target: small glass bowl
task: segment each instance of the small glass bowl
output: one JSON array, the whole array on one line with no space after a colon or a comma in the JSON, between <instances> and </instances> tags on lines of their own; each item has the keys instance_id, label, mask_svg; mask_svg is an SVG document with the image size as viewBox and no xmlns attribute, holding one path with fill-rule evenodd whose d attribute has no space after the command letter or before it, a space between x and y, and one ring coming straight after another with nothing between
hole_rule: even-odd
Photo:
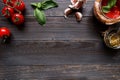
<instances>
[{"instance_id":1,"label":"small glass bowl","mask_svg":"<svg viewBox=\"0 0 120 80\"><path fill-rule=\"evenodd\" d=\"M120 49L120 30L116 28L110 28L104 32L104 41L106 45L110 48L115 49Z\"/></svg>"}]
</instances>

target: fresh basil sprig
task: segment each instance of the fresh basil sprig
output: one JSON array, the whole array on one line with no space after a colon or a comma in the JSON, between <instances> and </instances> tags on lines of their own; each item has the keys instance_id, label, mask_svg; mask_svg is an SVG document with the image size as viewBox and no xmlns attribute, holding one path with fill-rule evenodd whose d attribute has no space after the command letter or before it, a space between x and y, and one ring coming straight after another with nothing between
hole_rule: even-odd
<instances>
[{"instance_id":1,"label":"fresh basil sprig","mask_svg":"<svg viewBox=\"0 0 120 80\"><path fill-rule=\"evenodd\" d=\"M46 22L46 17L44 11L45 10L56 7L58 7L58 5L55 1L51 0L44 0L44 1L36 3L31 3L31 5L35 8L34 13L34 15L36 19L39 23L39 24L44 25Z\"/></svg>"},{"instance_id":2,"label":"fresh basil sprig","mask_svg":"<svg viewBox=\"0 0 120 80\"><path fill-rule=\"evenodd\" d=\"M115 5L117 1L118 0L108 0L108 2L107 6L103 6L102 9L104 13L108 13L113 6L115 6Z\"/></svg>"}]
</instances>

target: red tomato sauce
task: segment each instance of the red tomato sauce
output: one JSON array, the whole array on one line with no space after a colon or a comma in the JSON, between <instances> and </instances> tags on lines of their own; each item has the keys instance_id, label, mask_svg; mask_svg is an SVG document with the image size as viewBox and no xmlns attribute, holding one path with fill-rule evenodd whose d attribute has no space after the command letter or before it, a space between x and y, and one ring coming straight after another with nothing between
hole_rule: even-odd
<instances>
[{"instance_id":1,"label":"red tomato sauce","mask_svg":"<svg viewBox=\"0 0 120 80\"><path fill-rule=\"evenodd\" d=\"M117 0L116 5L110 9L110 12L104 14L107 16L107 17L115 19L113 18L116 18L120 16L120 0ZM102 6L106 6L109 0L102 0Z\"/></svg>"}]
</instances>

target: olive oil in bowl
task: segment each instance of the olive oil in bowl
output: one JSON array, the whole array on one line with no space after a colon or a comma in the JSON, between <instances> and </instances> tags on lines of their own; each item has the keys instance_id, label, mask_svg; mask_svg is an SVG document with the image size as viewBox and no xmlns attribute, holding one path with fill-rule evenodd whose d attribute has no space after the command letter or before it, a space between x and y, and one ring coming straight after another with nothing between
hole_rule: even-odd
<instances>
[{"instance_id":1,"label":"olive oil in bowl","mask_svg":"<svg viewBox=\"0 0 120 80\"><path fill-rule=\"evenodd\" d=\"M104 35L104 40L107 46L114 49L120 49L120 31L118 31L114 29L109 29L111 30L107 30Z\"/></svg>"}]
</instances>

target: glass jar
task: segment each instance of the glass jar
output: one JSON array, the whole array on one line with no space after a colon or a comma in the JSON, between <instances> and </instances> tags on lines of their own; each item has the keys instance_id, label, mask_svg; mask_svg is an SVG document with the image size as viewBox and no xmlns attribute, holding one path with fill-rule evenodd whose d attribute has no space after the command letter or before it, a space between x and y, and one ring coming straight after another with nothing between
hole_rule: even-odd
<instances>
[{"instance_id":1,"label":"glass jar","mask_svg":"<svg viewBox=\"0 0 120 80\"><path fill-rule=\"evenodd\" d=\"M104 41L107 46L113 49L120 49L120 30L117 28L111 28L107 30L104 32Z\"/></svg>"}]
</instances>

